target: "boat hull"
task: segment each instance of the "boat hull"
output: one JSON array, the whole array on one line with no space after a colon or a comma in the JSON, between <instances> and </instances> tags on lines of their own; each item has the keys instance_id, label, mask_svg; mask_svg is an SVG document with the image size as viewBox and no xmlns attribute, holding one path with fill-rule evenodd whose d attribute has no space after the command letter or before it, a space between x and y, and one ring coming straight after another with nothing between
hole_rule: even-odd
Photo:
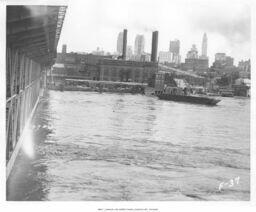
<instances>
[{"instance_id":1,"label":"boat hull","mask_svg":"<svg viewBox=\"0 0 256 212\"><path fill-rule=\"evenodd\" d=\"M186 96L178 95L164 94L161 94L157 95L159 99L171 101L184 102L195 104L211 105L213 106L217 104L220 100L213 98L204 97L194 96Z\"/></svg>"}]
</instances>

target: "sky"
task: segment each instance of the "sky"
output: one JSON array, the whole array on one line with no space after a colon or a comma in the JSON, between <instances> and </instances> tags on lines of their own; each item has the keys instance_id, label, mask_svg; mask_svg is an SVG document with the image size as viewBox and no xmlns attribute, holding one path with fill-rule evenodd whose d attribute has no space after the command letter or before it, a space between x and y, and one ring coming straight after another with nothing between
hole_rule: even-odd
<instances>
[{"instance_id":1,"label":"sky","mask_svg":"<svg viewBox=\"0 0 256 212\"><path fill-rule=\"evenodd\" d=\"M67 52L90 52L99 47L108 52L116 52L117 34L125 28L128 30L128 43L134 50L135 34L144 34L145 38L145 51L149 53L151 52L152 31L159 30L158 51L168 51L170 40L179 39L181 44L181 60L184 61L187 53L190 49L192 44L196 44L199 54L201 54L202 39L204 32L207 33L208 41L208 53L210 64L214 61L214 55L218 52L223 52L235 58L235 65L241 60L250 58L250 47L251 43L250 38L251 33L250 28L251 15L250 5L248 0L148 0L73 0L68 2L68 7L57 51L61 51L62 44L67 44Z\"/></svg>"}]
</instances>

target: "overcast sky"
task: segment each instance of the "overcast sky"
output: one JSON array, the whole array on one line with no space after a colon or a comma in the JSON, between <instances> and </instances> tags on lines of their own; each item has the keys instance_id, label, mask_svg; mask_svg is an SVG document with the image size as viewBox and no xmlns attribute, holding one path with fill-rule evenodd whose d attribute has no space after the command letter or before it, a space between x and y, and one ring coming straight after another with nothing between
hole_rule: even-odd
<instances>
[{"instance_id":1,"label":"overcast sky","mask_svg":"<svg viewBox=\"0 0 256 212\"><path fill-rule=\"evenodd\" d=\"M250 7L247 0L144 0L74 0L69 3L59 43L58 50L61 51L62 44L67 44L68 52L73 51L90 52L99 47L106 51L112 52L116 51L117 34L125 28L128 28L128 45L132 45L133 49L136 34L144 34L146 41L146 52L151 52L151 38L153 30L159 30L159 40L158 51L167 51L169 47L169 41L178 38L181 43L181 51L182 61L184 61L187 52L191 47L195 43L201 55L202 34L206 31L208 38L208 55L212 64L215 52L223 52L235 58L235 63L242 59L246 59L250 58Z\"/></svg>"}]
</instances>

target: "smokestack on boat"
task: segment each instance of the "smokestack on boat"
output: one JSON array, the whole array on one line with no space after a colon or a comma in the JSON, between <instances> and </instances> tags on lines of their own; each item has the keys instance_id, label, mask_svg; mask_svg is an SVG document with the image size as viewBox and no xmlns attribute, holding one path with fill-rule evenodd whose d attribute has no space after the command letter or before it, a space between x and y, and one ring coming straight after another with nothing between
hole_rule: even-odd
<instances>
[{"instance_id":1,"label":"smokestack on boat","mask_svg":"<svg viewBox=\"0 0 256 212\"><path fill-rule=\"evenodd\" d=\"M151 62L157 62L157 56L158 40L158 31L154 31L152 34L152 42L151 57Z\"/></svg>"},{"instance_id":2,"label":"smokestack on boat","mask_svg":"<svg viewBox=\"0 0 256 212\"><path fill-rule=\"evenodd\" d=\"M126 60L126 56L127 42L127 29L124 29L123 34L123 43L122 58L124 60Z\"/></svg>"}]
</instances>

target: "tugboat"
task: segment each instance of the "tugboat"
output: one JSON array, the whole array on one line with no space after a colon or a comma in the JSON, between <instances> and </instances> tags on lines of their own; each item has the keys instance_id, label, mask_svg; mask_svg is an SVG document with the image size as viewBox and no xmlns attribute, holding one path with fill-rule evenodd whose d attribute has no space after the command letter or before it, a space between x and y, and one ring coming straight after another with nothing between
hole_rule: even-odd
<instances>
[{"instance_id":1,"label":"tugboat","mask_svg":"<svg viewBox=\"0 0 256 212\"><path fill-rule=\"evenodd\" d=\"M208 96L194 95L190 94L187 92L187 88L183 89L176 87L168 87L162 92L156 93L156 95L159 99L171 101L184 102L196 104L200 104L213 106L217 104L221 100L213 98L206 97Z\"/></svg>"},{"instance_id":2,"label":"tugboat","mask_svg":"<svg viewBox=\"0 0 256 212\"><path fill-rule=\"evenodd\" d=\"M185 79L177 79L172 77L168 74L159 73L156 75L155 86L155 94L159 99L164 100L182 102L197 104L211 105L212 106L216 105L221 100L215 98L207 97L207 95L204 95L204 91L196 92L197 89L194 88L194 91L192 88L186 81ZM194 93L199 93L197 94L192 94Z\"/></svg>"}]
</instances>

